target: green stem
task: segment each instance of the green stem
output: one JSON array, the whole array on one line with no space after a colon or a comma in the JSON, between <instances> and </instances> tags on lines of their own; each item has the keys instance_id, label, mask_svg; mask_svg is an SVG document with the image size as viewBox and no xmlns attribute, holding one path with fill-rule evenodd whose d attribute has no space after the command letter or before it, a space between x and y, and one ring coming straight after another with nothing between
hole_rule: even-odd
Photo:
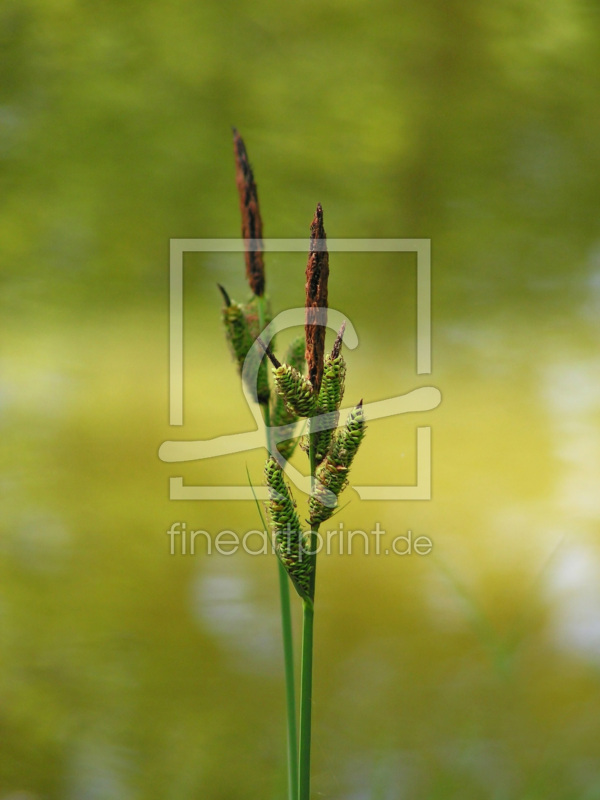
<instances>
[{"instance_id":1,"label":"green stem","mask_svg":"<svg viewBox=\"0 0 600 800\"><path fill-rule=\"evenodd\" d=\"M289 582L289 578L285 569L281 562L277 558L278 564L283 646L284 654L288 734L287 738L288 752L288 793L290 800L297 800L298 794L298 754L294 662L291 612Z\"/></svg>"},{"instance_id":2,"label":"green stem","mask_svg":"<svg viewBox=\"0 0 600 800\"><path fill-rule=\"evenodd\" d=\"M311 530L310 537L310 557L313 561L312 568L311 597L303 600L303 619L301 669L299 770L299 800L310 800L310 792L311 729L312 721L312 689L313 667L314 613L314 598L316 574L316 555L318 527ZM311 477L311 491L314 487L316 464L316 434L309 434L309 454Z\"/></svg>"},{"instance_id":3,"label":"green stem","mask_svg":"<svg viewBox=\"0 0 600 800\"><path fill-rule=\"evenodd\" d=\"M299 800L310 800L310 769L311 745L312 695L313 632L314 614L314 603L309 599L304 599L303 604L303 624L302 647L301 676L300 723L299 778Z\"/></svg>"},{"instance_id":4,"label":"green stem","mask_svg":"<svg viewBox=\"0 0 600 800\"><path fill-rule=\"evenodd\" d=\"M284 663L287 718L287 750L288 772L288 794L289 800L298 800L298 753L297 732L293 638L289 580L287 573L281 562L277 558L279 580L281 617ZM267 442L270 447L270 413L268 403L261 406L266 429ZM264 297L258 297L259 327L261 331L265 328Z\"/></svg>"}]
</instances>

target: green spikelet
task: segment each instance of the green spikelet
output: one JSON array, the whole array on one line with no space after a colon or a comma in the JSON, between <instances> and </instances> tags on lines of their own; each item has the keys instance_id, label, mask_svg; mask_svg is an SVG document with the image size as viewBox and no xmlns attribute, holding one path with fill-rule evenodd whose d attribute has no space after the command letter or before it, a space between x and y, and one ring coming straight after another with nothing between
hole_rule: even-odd
<instances>
[{"instance_id":1,"label":"green spikelet","mask_svg":"<svg viewBox=\"0 0 600 800\"><path fill-rule=\"evenodd\" d=\"M290 412L298 417L311 417L316 410L317 398L311 382L296 369L288 364L282 364L272 370L276 389L283 399L286 406Z\"/></svg>"},{"instance_id":2,"label":"green spikelet","mask_svg":"<svg viewBox=\"0 0 600 800\"><path fill-rule=\"evenodd\" d=\"M242 306L238 303L234 301L230 301L222 310L226 334L231 350L238 367L240 374L242 370L246 356L252 346L253 338Z\"/></svg>"},{"instance_id":3,"label":"green spikelet","mask_svg":"<svg viewBox=\"0 0 600 800\"><path fill-rule=\"evenodd\" d=\"M282 396L274 391L272 398L271 421L273 426L285 428L283 434L288 433L290 437L293 433L298 417L288 409ZM305 359L305 342L304 337L298 337L289 346L285 359L286 363L301 373L304 369ZM279 442L278 449L281 454L286 460L290 458L294 451L298 440L293 438L288 438Z\"/></svg>"},{"instance_id":4,"label":"green spikelet","mask_svg":"<svg viewBox=\"0 0 600 800\"><path fill-rule=\"evenodd\" d=\"M265 473L270 499L267 505L271 526L275 535L275 552L283 564L299 595L303 598L310 596L312 571L311 560L303 548L303 535L293 499L284 478L284 474L277 462L271 456L265 467Z\"/></svg>"},{"instance_id":5,"label":"green spikelet","mask_svg":"<svg viewBox=\"0 0 600 800\"><path fill-rule=\"evenodd\" d=\"M317 526L332 515L335 505L329 505L333 495L337 498L346 485L350 467L365 433L366 425L361 402L349 415L345 427L334 436L330 451L322 464L318 469L316 475L317 480L314 493L309 500L310 520L311 526Z\"/></svg>"},{"instance_id":6,"label":"green spikelet","mask_svg":"<svg viewBox=\"0 0 600 800\"><path fill-rule=\"evenodd\" d=\"M232 353L237 364L239 372L241 375L246 358L251 350L255 337L251 326L257 327L252 314L247 313L248 306L245 307L235 301L231 301L225 292L221 289L226 302L222 312L227 337ZM252 393L256 389L258 403L267 403L270 396L267 367L264 357L258 368L257 387L247 386ZM259 349L251 353L250 357L252 361L259 359L262 355Z\"/></svg>"},{"instance_id":7,"label":"green spikelet","mask_svg":"<svg viewBox=\"0 0 600 800\"><path fill-rule=\"evenodd\" d=\"M317 405L317 414L325 415L325 421L329 427L316 433L315 442L316 465L320 464L328 453L339 417L339 409L343 398L346 370L345 360L341 354L335 355L327 355L325 359L323 377Z\"/></svg>"}]
</instances>

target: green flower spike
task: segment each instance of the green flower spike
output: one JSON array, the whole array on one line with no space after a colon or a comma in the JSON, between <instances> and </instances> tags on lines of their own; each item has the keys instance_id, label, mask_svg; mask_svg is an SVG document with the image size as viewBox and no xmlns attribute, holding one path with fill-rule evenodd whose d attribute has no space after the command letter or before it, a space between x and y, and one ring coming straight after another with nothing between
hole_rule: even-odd
<instances>
[{"instance_id":1,"label":"green flower spike","mask_svg":"<svg viewBox=\"0 0 600 800\"><path fill-rule=\"evenodd\" d=\"M339 409L343 398L346 370L346 364L341 351L342 342L345 329L345 321L337 336L331 354L325 356L323 376L317 406L317 415L324 415L324 423L329 426L317 432L316 437L316 465L320 464L328 453L339 417Z\"/></svg>"},{"instance_id":2,"label":"green flower spike","mask_svg":"<svg viewBox=\"0 0 600 800\"><path fill-rule=\"evenodd\" d=\"M241 375L247 355L251 352L250 358L257 359L260 354L256 350L251 351L255 337L251 329L245 307L231 299L224 288L219 283L218 286L226 303L223 309L223 318L227 336L233 356L237 364L239 372ZM258 368L257 386L247 386L252 394L256 390L258 402L264 404L269 401L270 393L266 363L264 359Z\"/></svg>"},{"instance_id":3,"label":"green flower spike","mask_svg":"<svg viewBox=\"0 0 600 800\"><path fill-rule=\"evenodd\" d=\"M242 306L238 303L231 300L223 286L217 284L223 296L225 303L222 311L227 337L233 356L237 363L239 372L241 373L246 356L252 345L253 341L252 335Z\"/></svg>"},{"instance_id":4,"label":"green flower spike","mask_svg":"<svg viewBox=\"0 0 600 800\"><path fill-rule=\"evenodd\" d=\"M298 593L303 598L310 597L312 569L310 557L303 550L303 535L293 499L284 478L282 469L274 458L270 456L265 467L266 480L270 498L267 507L272 529L275 535L275 552L284 566Z\"/></svg>"},{"instance_id":5,"label":"green flower spike","mask_svg":"<svg viewBox=\"0 0 600 800\"><path fill-rule=\"evenodd\" d=\"M312 383L290 364L281 364L271 351L262 344L273 365L272 372L277 393L281 396L288 410L298 417L310 417L315 413L317 402L317 396L314 390Z\"/></svg>"},{"instance_id":6,"label":"green flower spike","mask_svg":"<svg viewBox=\"0 0 600 800\"><path fill-rule=\"evenodd\" d=\"M281 364L272 370L276 389L282 397L289 411L300 417L309 417L313 415L316 409L317 398L311 382L294 368L286 364Z\"/></svg>"},{"instance_id":7,"label":"green flower spike","mask_svg":"<svg viewBox=\"0 0 600 800\"><path fill-rule=\"evenodd\" d=\"M361 401L349 415L345 427L334 436L332 445L329 453L315 475L317 480L313 495L309 498L310 522L311 526L317 526L332 516L336 504L331 505L331 499L332 495L337 498L346 485L350 467L364 436L366 428L364 414Z\"/></svg>"},{"instance_id":8,"label":"green flower spike","mask_svg":"<svg viewBox=\"0 0 600 800\"><path fill-rule=\"evenodd\" d=\"M282 434L286 433L291 437L294 431L298 417L295 413L288 409L283 398L279 393L275 392L272 398L271 425L283 428ZM305 342L304 337L297 337L289 346L285 359L285 363L302 373L305 363ZM298 440L294 438L284 439L278 443L278 450L286 460L292 456Z\"/></svg>"}]
</instances>

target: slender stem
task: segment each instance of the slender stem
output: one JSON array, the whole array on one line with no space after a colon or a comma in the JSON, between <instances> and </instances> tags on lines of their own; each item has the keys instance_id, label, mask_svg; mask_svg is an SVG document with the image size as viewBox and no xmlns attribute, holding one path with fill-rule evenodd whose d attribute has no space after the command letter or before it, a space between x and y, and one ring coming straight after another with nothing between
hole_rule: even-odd
<instances>
[{"instance_id":1,"label":"slender stem","mask_svg":"<svg viewBox=\"0 0 600 800\"><path fill-rule=\"evenodd\" d=\"M298 754L294 662L292 628L289 583L289 578L284 567L278 559L283 647L284 655L287 717L288 729L287 741L288 749L288 793L290 800L298 800Z\"/></svg>"},{"instance_id":2,"label":"slender stem","mask_svg":"<svg viewBox=\"0 0 600 800\"><path fill-rule=\"evenodd\" d=\"M287 751L288 773L288 794L289 800L298 800L298 750L296 708L293 636L289 581L287 573L281 562L277 558L279 581L281 617L284 663L287 718ZM261 407L266 430L267 442L270 446L270 412L268 403L264 403ZM262 332L265 326L265 316L264 297L258 297L259 328Z\"/></svg>"},{"instance_id":3,"label":"slender stem","mask_svg":"<svg viewBox=\"0 0 600 800\"><path fill-rule=\"evenodd\" d=\"M300 774L299 783L299 800L310 800L310 774L311 740L312 694L313 632L314 614L314 603L309 599L304 599L303 604L303 624L302 647L301 676L300 727L300 740L299 763Z\"/></svg>"},{"instance_id":4,"label":"slender stem","mask_svg":"<svg viewBox=\"0 0 600 800\"><path fill-rule=\"evenodd\" d=\"M312 687L313 665L314 600L316 573L316 557L318 526L311 530L310 537L310 552L309 556L313 561L312 566L311 597L303 600L303 619L301 669L300 718L299 773L299 800L310 800L310 792L311 729L312 719ZM311 489L314 488L316 465L316 435L311 433L309 437L309 454L311 478Z\"/></svg>"}]
</instances>

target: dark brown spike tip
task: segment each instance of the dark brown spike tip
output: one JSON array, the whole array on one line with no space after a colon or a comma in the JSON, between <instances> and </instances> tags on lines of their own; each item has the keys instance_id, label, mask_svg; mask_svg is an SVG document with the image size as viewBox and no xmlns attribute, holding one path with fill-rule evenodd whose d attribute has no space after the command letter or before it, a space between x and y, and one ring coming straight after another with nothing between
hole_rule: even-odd
<instances>
[{"instance_id":1,"label":"dark brown spike tip","mask_svg":"<svg viewBox=\"0 0 600 800\"><path fill-rule=\"evenodd\" d=\"M272 351L270 347L265 344L259 336L257 340L264 351L275 368L280 368L281 364Z\"/></svg>"},{"instance_id":2,"label":"dark brown spike tip","mask_svg":"<svg viewBox=\"0 0 600 800\"><path fill-rule=\"evenodd\" d=\"M320 388L323 370L326 326L326 313L318 309L327 309L328 299L329 257L326 245L326 235L323 223L323 207L318 202L310 230L310 249L306 272L306 312L305 316L306 360L309 379L317 393Z\"/></svg>"},{"instance_id":3,"label":"dark brown spike tip","mask_svg":"<svg viewBox=\"0 0 600 800\"><path fill-rule=\"evenodd\" d=\"M263 296L265 289L265 280L263 256L262 226L256 185L244 142L237 129L233 128L234 151L236 168L236 182L239 196L242 224L242 234L245 244L245 259L247 280L254 295Z\"/></svg>"},{"instance_id":4,"label":"dark brown spike tip","mask_svg":"<svg viewBox=\"0 0 600 800\"><path fill-rule=\"evenodd\" d=\"M357 409L358 409L362 410L363 404L363 400L361 397L361 399L357 405Z\"/></svg>"},{"instance_id":5,"label":"dark brown spike tip","mask_svg":"<svg viewBox=\"0 0 600 800\"><path fill-rule=\"evenodd\" d=\"M331 358L334 359L338 357L341 351L342 344L343 338L345 331L346 325L346 321L344 320L337 335L336 339L333 346L331 354Z\"/></svg>"},{"instance_id":6,"label":"dark brown spike tip","mask_svg":"<svg viewBox=\"0 0 600 800\"><path fill-rule=\"evenodd\" d=\"M223 297L225 304L227 307L231 306L231 300L226 290L225 289L221 284L217 283L217 285Z\"/></svg>"},{"instance_id":7,"label":"dark brown spike tip","mask_svg":"<svg viewBox=\"0 0 600 800\"><path fill-rule=\"evenodd\" d=\"M317 203L315 212L311 226L311 252L316 251L326 251L326 235L323 222L323 209L321 204Z\"/></svg>"}]
</instances>

